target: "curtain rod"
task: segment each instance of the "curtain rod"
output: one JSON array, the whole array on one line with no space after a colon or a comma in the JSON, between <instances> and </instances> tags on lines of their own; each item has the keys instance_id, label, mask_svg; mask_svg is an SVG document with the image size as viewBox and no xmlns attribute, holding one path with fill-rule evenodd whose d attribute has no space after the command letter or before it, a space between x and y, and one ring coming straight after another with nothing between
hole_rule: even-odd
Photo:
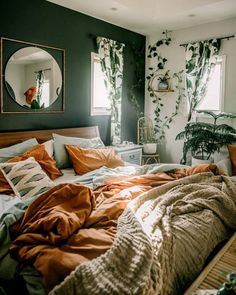
<instances>
[{"instance_id":1,"label":"curtain rod","mask_svg":"<svg viewBox=\"0 0 236 295\"><path fill-rule=\"evenodd\" d=\"M203 40L199 40L199 41L203 41L215 39L221 39L219 40L225 39L229 40L231 38L236 37L234 35L231 35L227 36L215 38L212 38ZM178 46L185 46L189 44L190 43L199 42L197 41L189 41L191 42L181 44Z\"/></svg>"}]
</instances>

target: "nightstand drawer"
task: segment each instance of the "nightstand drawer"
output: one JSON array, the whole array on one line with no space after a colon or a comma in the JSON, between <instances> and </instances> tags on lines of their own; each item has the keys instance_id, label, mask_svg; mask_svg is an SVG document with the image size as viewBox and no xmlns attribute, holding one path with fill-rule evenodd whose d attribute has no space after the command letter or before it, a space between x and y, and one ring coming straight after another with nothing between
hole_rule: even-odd
<instances>
[{"instance_id":1,"label":"nightstand drawer","mask_svg":"<svg viewBox=\"0 0 236 295\"><path fill-rule=\"evenodd\" d=\"M118 152L121 157L123 161L139 165L141 165L142 150L140 148L139 150L135 149L137 150L132 150L128 151Z\"/></svg>"}]
</instances>

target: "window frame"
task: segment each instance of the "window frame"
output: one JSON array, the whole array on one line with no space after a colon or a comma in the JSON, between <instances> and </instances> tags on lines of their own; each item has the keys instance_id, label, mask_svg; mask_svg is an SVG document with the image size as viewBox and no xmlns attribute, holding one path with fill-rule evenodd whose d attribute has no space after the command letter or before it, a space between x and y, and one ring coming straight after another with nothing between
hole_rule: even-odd
<instances>
[{"instance_id":1,"label":"window frame","mask_svg":"<svg viewBox=\"0 0 236 295\"><path fill-rule=\"evenodd\" d=\"M224 112L224 108L225 92L225 79L226 59L226 55L220 55L217 57L221 59L220 63L222 64L221 69L220 89L220 95L219 110L216 110L208 109L207 110L211 111L216 112ZM201 113L196 113L197 117L204 117L207 116ZM205 110L207 109L204 109L196 108L197 111Z\"/></svg>"},{"instance_id":2,"label":"window frame","mask_svg":"<svg viewBox=\"0 0 236 295\"><path fill-rule=\"evenodd\" d=\"M92 106L94 105L94 64L95 60L99 60L99 56L97 53L93 52L91 52L91 98L90 103L91 101L90 114L92 116L110 115L111 115L111 110L104 107L96 107Z\"/></svg>"}]
</instances>

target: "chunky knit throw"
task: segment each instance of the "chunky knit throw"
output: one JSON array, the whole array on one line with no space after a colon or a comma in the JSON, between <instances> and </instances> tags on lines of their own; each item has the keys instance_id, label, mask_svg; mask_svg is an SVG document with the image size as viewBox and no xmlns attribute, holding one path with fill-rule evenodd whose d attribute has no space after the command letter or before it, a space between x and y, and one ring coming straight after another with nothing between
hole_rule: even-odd
<instances>
[{"instance_id":1,"label":"chunky knit throw","mask_svg":"<svg viewBox=\"0 0 236 295\"><path fill-rule=\"evenodd\" d=\"M143 194L131 202L119 219L116 238L111 249L101 256L89 262L80 265L60 284L51 291L49 295L97 295L131 295L140 294L144 295L155 294L167 295L174 294L183 294L185 288L194 280L201 270L207 257L217 244L227 236L228 228L236 229L236 184L226 177L215 176L211 173L202 173L172 182L153 189Z\"/></svg>"}]
</instances>

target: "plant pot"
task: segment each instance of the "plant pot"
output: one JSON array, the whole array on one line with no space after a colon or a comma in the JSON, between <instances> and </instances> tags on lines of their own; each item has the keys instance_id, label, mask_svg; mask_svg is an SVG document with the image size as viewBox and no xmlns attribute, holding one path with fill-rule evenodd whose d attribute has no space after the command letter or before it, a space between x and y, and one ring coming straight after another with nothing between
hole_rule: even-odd
<instances>
[{"instance_id":1,"label":"plant pot","mask_svg":"<svg viewBox=\"0 0 236 295\"><path fill-rule=\"evenodd\" d=\"M168 90L169 86L167 81L160 81L158 84L158 90L164 91L162 90Z\"/></svg>"},{"instance_id":2,"label":"plant pot","mask_svg":"<svg viewBox=\"0 0 236 295\"><path fill-rule=\"evenodd\" d=\"M144 154L155 154L157 150L157 144L155 143L145 143L147 144L143 144L143 150Z\"/></svg>"},{"instance_id":3,"label":"plant pot","mask_svg":"<svg viewBox=\"0 0 236 295\"><path fill-rule=\"evenodd\" d=\"M202 164L213 163L213 159L212 158L208 159L204 159L195 157L192 157L192 162L191 166L194 166Z\"/></svg>"}]
</instances>

